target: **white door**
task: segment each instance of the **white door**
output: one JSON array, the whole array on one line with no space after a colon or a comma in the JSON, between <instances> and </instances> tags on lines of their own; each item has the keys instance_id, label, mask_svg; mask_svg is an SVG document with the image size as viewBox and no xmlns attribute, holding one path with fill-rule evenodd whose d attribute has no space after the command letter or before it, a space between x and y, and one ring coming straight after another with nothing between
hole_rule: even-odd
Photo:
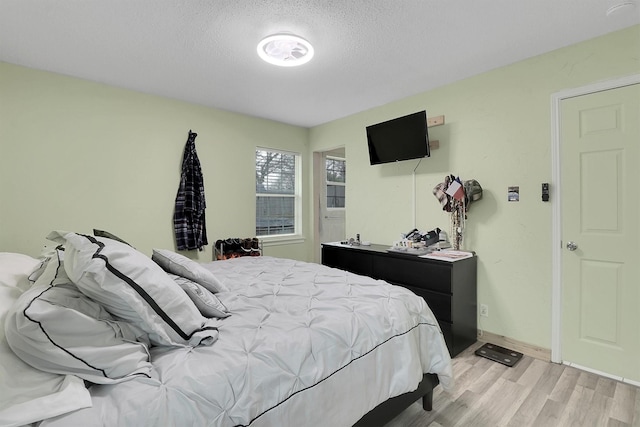
<instances>
[{"instance_id":1,"label":"white door","mask_svg":"<svg viewBox=\"0 0 640 427\"><path fill-rule=\"evenodd\" d=\"M314 177L315 219L314 223L316 228L315 233L316 242L318 242L315 255L316 262L320 262L320 247L321 243L341 241L346 238L346 203L345 199L346 181L346 168L345 149L343 147L329 151L314 153Z\"/></svg>"},{"instance_id":2,"label":"white door","mask_svg":"<svg viewBox=\"0 0 640 427\"><path fill-rule=\"evenodd\" d=\"M345 239L345 212L346 168L346 161L344 157L344 149L339 149L323 153L324 173L323 171L324 185L322 185L320 202L321 210L320 214L321 218L320 243L340 241Z\"/></svg>"},{"instance_id":3,"label":"white door","mask_svg":"<svg viewBox=\"0 0 640 427\"><path fill-rule=\"evenodd\" d=\"M560 105L561 121L560 135L562 238L561 264L562 272L562 360L579 366L637 382L640 378L640 213L639 205L640 187L640 84L627 86L562 100Z\"/></svg>"}]
</instances>

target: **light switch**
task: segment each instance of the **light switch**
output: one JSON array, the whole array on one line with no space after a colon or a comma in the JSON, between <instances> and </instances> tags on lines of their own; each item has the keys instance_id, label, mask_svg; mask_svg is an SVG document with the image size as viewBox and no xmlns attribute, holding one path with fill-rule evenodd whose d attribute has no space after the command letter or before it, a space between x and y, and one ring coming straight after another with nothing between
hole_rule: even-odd
<instances>
[{"instance_id":1,"label":"light switch","mask_svg":"<svg viewBox=\"0 0 640 427\"><path fill-rule=\"evenodd\" d=\"M547 202L549 201L549 183L542 183L542 201Z\"/></svg>"}]
</instances>

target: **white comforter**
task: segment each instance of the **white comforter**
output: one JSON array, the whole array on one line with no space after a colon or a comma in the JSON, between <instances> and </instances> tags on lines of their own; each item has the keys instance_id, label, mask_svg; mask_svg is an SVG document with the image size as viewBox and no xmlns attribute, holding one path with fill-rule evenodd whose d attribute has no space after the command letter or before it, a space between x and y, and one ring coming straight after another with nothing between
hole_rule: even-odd
<instances>
[{"instance_id":1,"label":"white comforter","mask_svg":"<svg viewBox=\"0 0 640 427\"><path fill-rule=\"evenodd\" d=\"M90 390L94 406L45 421L40 427L83 425L88 426L349 426L374 407L389 398L415 389L423 373L437 373L445 390L452 385L451 361L435 317L422 299L400 287L316 264L266 257L245 257L206 265L230 290L216 294L233 314L219 323L219 339L214 345L194 348L152 347L152 379L138 378L116 385L93 385Z\"/></svg>"}]
</instances>

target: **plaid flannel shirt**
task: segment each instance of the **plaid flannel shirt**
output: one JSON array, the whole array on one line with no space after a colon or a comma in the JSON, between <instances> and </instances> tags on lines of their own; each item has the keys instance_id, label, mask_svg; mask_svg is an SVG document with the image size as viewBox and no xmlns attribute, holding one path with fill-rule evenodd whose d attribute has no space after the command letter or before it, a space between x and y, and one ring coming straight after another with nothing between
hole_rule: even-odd
<instances>
[{"instance_id":1,"label":"plaid flannel shirt","mask_svg":"<svg viewBox=\"0 0 640 427\"><path fill-rule=\"evenodd\" d=\"M202 250L204 246L208 244L206 233L205 218L205 211L206 205L204 187L204 181L199 160L196 152L195 141L197 134L189 131L189 136L185 146L183 157L181 178L179 188L177 193L174 214L174 227L177 246L177 250L191 250L195 249Z\"/></svg>"}]
</instances>

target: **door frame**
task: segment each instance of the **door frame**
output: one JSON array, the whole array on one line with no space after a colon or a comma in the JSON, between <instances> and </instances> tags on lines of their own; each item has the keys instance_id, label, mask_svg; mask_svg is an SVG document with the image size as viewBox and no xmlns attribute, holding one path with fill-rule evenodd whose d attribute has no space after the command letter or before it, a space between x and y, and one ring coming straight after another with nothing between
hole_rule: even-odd
<instances>
[{"instance_id":1,"label":"door frame","mask_svg":"<svg viewBox=\"0 0 640 427\"><path fill-rule=\"evenodd\" d=\"M560 133L562 121L560 114L561 102L565 99L628 86L640 83L640 73L628 76L609 80L571 89L564 90L551 95L551 127L552 133L551 137L552 145L551 149L552 161L552 186L550 190L550 200L552 204L552 292L551 347L551 361L557 363L563 363L562 352L562 240L562 232L561 225L562 221L561 202L561 163L560 148L561 140Z\"/></svg>"},{"instance_id":2,"label":"door frame","mask_svg":"<svg viewBox=\"0 0 640 427\"><path fill-rule=\"evenodd\" d=\"M322 219L320 198L322 193L322 187L326 185L325 172L326 170L323 161L326 155L337 150L344 150L344 158L347 159L346 147L343 145L320 150L312 152L312 163L313 167L312 176L312 187L313 233L314 234L313 243L314 248L312 253L314 262L321 263L320 227ZM345 217L346 215L346 205L345 207Z\"/></svg>"}]
</instances>

